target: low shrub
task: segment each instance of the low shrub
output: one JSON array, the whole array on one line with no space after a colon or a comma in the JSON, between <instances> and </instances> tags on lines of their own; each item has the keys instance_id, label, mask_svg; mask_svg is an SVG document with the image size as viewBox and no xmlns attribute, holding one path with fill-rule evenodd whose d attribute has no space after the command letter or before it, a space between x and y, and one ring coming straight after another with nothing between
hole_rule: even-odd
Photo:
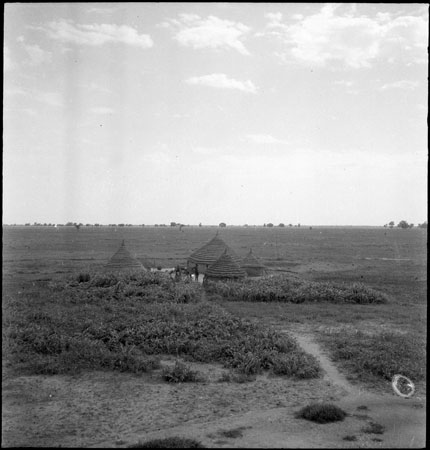
<instances>
[{"instance_id":1,"label":"low shrub","mask_svg":"<svg viewBox=\"0 0 430 450\"><path fill-rule=\"evenodd\" d=\"M247 428L245 427L238 427L238 428L227 430L223 430L219 432L220 435L230 439L234 439L239 438L243 436L243 431Z\"/></svg>"},{"instance_id":2,"label":"low shrub","mask_svg":"<svg viewBox=\"0 0 430 450\"><path fill-rule=\"evenodd\" d=\"M89 282L91 277L89 273L81 273L77 276L76 280L79 282L77 283L88 282Z\"/></svg>"},{"instance_id":3,"label":"low shrub","mask_svg":"<svg viewBox=\"0 0 430 450\"><path fill-rule=\"evenodd\" d=\"M340 408L335 405L331 404L320 403L316 403L307 406L301 409L297 414L297 418L301 418L318 423L322 424L339 421L343 421L348 414Z\"/></svg>"},{"instance_id":4,"label":"low shrub","mask_svg":"<svg viewBox=\"0 0 430 450\"><path fill-rule=\"evenodd\" d=\"M346 441L357 441L357 437L354 435L347 435L342 438L342 439Z\"/></svg>"},{"instance_id":5,"label":"low shrub","mask_svg":"<svg viewBox=\"0 0 430 450\"><path fill-rule=\"evenodd\" d=\"M197 371L193 371L190 366L183 363L184 362L176 361L174 367L168 366L163 368L162 375L163 379L168 382L178 383L179 382L194 382L201 381L201 377Z\"/></svg>"},{"instance_id":6,"label":"low shrub","mask_svg":"<svg viewBox=\"0 0 430 450\"><path fill-rule=\"evenodd\" d=\"M385 427L382 425L375 422L370 422L369 424L361 429L362 432L368 434L383 434L385 430Z\"/></svg>"},{"instance_id":7,"label":"low shrub","mask_svg":"<svg viewBox=\"0 0 430 450\"><path fill-rule=\"evenodd\" d=\"M348 284L344 283L322 282L313 282L296 278L291 278L284 275L277 275L257 279L247 278L241 281L208 281L205 285L207 292L214 295L218 295L231 301L270 302L288 302L292 303L315 302L354 303L358 304L385 303L389 300L385 294L375 290L361 283L356 283Z\"/></svg>"},{"instance_id":8,"label":"low shrub","mask_svg":"<svg viewBox=\"0 0 430 450\"><path fill-rule=\"evenodd\" d=\"M304 379L315 378L319 376L321 372L321 370L316 358L312 355L309 354L299 355L295 353L289 353L279 357L274 361L273 372L277 375L293 376L300 379Z\"/></svg>"},{"instance_id":9,"label":"low shrub","mask_svg":"<svg viewBox=\"0 0 430 450\"><path fill-rule=\"evenodd\" d=\"M80 274L64 286L75 292L78 291L84 299L90 296L98 298L123 299L139 299L148 303L156 302L161 303L165 302L178 303L196 303L201 300L202 288L200 284L183 281L174 281L167 273L140 272L133 270L118 273L102 272L97 272L93 274Z\"/></svg>"},{"instance_id":10,"label":"low shrub","mask_svg":"<svg viewBox=\"0 0 430 450\"><path fill-rule=\"evenodd\" d=\"M128 448L206 448L198 441L193 439L180 437L173 437L159 439L155 439L130 445Z\"/></svg>"}]
</instances>

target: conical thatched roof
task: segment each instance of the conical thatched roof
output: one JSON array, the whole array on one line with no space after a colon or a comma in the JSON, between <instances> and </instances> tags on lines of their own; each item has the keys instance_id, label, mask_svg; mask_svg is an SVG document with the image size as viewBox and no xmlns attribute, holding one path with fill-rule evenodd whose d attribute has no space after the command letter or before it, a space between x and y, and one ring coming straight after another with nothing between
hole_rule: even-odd
<instances>
[{"instance_id":1,"label":"conical thatched roof","mask_svg":"<svg viewBox=\"0 0 430 450\"><path fill-rule=\"evenodd\" d=\"M242 278L246 276L246 272L237 264L231 255L225 250L223 254L218 258L216 262L209 266L206 272L206 276L209 278Z\"/></svg>"},{"instance_id":2,"label":"conical thatched roof","mask_svg":"<svg viewBox=\"0 0 430 450\"><path fill-rule=\"evenodd\" d=\"M192 253L188 259L191 262L197 264L204 264L209 265L215 263L227 249L227 252L233 259L236 263L240 265L242 261L226 243L217 235L213 238L201 248Z\"/></svg>"},{"instance_id":3,"label":"conical thatched roof","mask_svg":"<svg viewBox=\"0 0 430 450\"><path fill-rule=\"evenodd\" d=\"M261 262L259 258L258 258L252 253L252 249L251 248L249 252L247 255L243 260L242 267L263 268L267 267Z\"/></svg>"},{"instance_id":4,"label":"conical thatched roof","mask_svg":"<svg viewBox=\"0 0 430 450\"><path fill-rule=\"evenodd\" d=\"M105 267L108 269L118 270L127 269L134 269L147 270L143 266L137 259L133 257L125 247L124 239L119 249L111 258Z\"/></svg>"}]
</instances>

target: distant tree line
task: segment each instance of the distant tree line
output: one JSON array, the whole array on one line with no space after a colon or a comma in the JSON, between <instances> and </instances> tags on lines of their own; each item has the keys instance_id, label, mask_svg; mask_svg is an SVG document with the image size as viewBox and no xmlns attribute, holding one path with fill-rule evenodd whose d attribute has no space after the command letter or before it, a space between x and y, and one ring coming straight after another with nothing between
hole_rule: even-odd
<instances>
[{"instance_id":1,"label":"distant tree line","mask_svg":"<svg viewBox=\"0 0 430 450\"><path fill-rule=\"evenodd\" d=\"M275 226L273 223L265 223L264 222L263 227L270 227L270 228ZM286 226L285 225L284 223L279 223L277 226L282 228ZM299 222L297 225L294 225L295 227L299 227L301 226ZM288 226L293 228L293 224L289 223Z\"/></svg>"},{"instance_id":2,"label":"distant tree line","mask_svg":"<svg viewBox=\"0 0 430 450\"><path fill-rule=\"evenodd\" d=\"M404 229L413 228L414 226L414 224L413 223L409 223L405 220L401 220L396 226L396 227ZM395 222L394 221L390 221L389 223L384 225L384 228L394 228L395 224ZM418 228L427 228L427 221L417 225Z\"/></svg>"},{"instance_id":3,"label":"distant tree line","mask_svg":"<svg viewBox=\"0 0 430 450\"><path fill-rule=\"evenodd\" d=\"M75 226L73 227L79 228L83 226L88 227L101 227L105 226L112 227L128 227L139 226L143 227L146 225L144 224L137 225L120 223L118 224L111 224L105 225L97 223L92 224L88 223L84 224L75 222L68 222L64 224L60 223L54 224L56 223L44 223L34 222L33 224L29 223L25 223L24 226L37 226L60 227L70 227ZM21 226L23 225L17 224L12 224L12 226ZM166 226L165 224L160 226ZM154 225L157 226L159 225Z\"/></svg>"},{"instance_id":4,"label":"distant tree line","mask_svg":"<svg viewBox=\"0 0 430 450\"><path fill-rule=\"evenodd\" d=\"M135 226L145 227L145 224L136 225L128 223L117 223L119 224L111 223L107 224L93 223L95 224L88 223L84 224L70 221L64 224L60 223L41 223L37 222L31 223L25 223L24 226L65 227L75 227L78 229L81 227L131 227ZM403 229L409 229L415 226L413 223L409 223L405 220L401 220L397 225L392 221L382 226L385 228L393 228L395 227ZM263 227L278 227L283 228L287 226L283 223L279 223L277 226L272 223L263 223ZM170 227L178 227L181 229L186 226L180 222L170 221ZM419 228L428 228L427 220L422 223L415 225ZM301 227L300 223L294 225L290 222L287 227ZM165 224L154 224L153 227L169 227ZM227 226L225 222L220 222L218 226L223 228ZM244 224L243 227L256 226L262 226L260 225L254 225ZM22 226L22 224L17 224L15 223L8 226ZM202 227L201 221L197 226Z\"/></svg>"}]
</instances>

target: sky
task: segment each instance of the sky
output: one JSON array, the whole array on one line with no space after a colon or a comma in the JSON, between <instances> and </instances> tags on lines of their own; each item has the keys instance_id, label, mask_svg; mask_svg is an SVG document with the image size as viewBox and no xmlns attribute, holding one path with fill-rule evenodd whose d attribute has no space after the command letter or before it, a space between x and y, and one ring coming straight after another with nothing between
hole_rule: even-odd
<instances>
[{"instance_id":1,"label":"sky","mask_svg":"<svg viewBox=\"0 0 430 450\"><path fill-rule=\"evenodd\" d=\"M428 8L427 4L219 3L5 3L4 24L3 148L3 223L107 223L156 224L240 224L379 225L404 220L417 224L427 220Z\"/></svg>"}]
</instances>

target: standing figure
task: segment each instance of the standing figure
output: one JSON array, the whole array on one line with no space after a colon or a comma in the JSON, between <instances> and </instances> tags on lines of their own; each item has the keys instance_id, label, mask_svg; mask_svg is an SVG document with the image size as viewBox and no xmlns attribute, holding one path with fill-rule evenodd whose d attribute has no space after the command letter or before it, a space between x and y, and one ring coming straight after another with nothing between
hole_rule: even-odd
<instances>
[{"instance_id":1,"label":"standing figure","mask_svg":"<svg viewBox=\"0 0 430 450\"><path fill-rule=\"evenodd\" d=\"M199 274L197 264L195 267L195 280L198 281Z\"/></svg>"}]
</instances>

